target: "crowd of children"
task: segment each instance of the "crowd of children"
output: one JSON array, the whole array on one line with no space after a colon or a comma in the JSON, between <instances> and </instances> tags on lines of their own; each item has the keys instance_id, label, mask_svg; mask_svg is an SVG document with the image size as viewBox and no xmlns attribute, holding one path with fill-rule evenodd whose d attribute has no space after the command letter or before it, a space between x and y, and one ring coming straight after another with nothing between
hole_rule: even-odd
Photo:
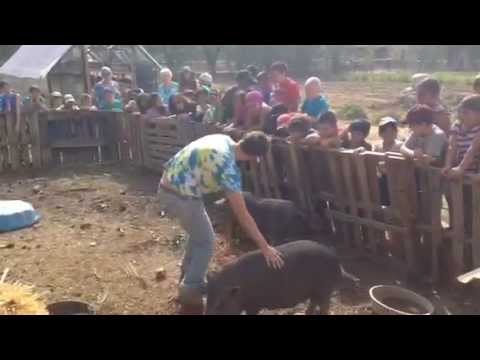
<instances>
[{"instance_id":1,"label":"crowd of children","mask_svg":"<svg viewBox=\"0 0 480 360\"><path fill-rule=\"evenodd\" d=\"M301 103L301 86L289 76L287 64L277 62L260 72L254 65L239 71L235 78L235 84L223 93L214 87L212 75L204 72L198 76L188 67L184 67L174 82L172 70L164 67L159 74L160 85L155 93L147 94L141 89L130 89L126 95L121 93L118 83L114 81L111 69L107 67L101 68L101 78L95 85L91 94L82 94L77 102L71 94L62 95L59 91L53 91L47 104L38 86L31 86L28 95L23 99L10 89L8 82L0 81L0 112L19 111L27 112L52 110L65 111L122 111L142 114L147 117L154 118L172 115L189 114L194 121L216 125L219 129L235 138L250 130L261 130L268 134L285 138L290 141L319 149L335 148L361 151L395 152L421 163L443 167L442 173L447 177L454 178L466 174L478 173L480 164L480 75L474 79L473 88L474 94L464 99L458 107L457 121L451 126L451 114L440 101L441 87L437 80L425 74L415 84L416 104L401 122L408 125L411 131L405 142L398 140L399 119L385 117L380 120L377 132L383 143L374 146L368 141L371 125L366 118L355 119L344 129L339 127L336 116L323 92L321 79L314 77L307 79L303 87L305 98Z\"/></svg>"}]
</instances>

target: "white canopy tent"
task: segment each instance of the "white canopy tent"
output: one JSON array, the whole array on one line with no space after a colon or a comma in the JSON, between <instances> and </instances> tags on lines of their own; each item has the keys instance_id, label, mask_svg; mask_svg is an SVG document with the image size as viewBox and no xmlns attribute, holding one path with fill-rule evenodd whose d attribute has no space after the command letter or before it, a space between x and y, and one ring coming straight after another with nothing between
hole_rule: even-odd
<instances>
[{"instance_id":1,"label":"white canopy tent","mask_svg":"<svg viewBox=\"0 0 480 360\"><path fill-rule=\"evenodd\" d=\"M51 91L49 81L49 74L56 65L68 54L73 54L74 58L81 59L78 70L85 75L84 82L88 82L88 73L87 46L77 45L22 45L0 68L0 79L4 79L10 82L13 89L19 92L25 93L30 85L34 84L40 87L45 94ZM140 45L133 45L139 55L154 65L155 68L161 69L161 65Z\"/></svg>"}]
</instances>

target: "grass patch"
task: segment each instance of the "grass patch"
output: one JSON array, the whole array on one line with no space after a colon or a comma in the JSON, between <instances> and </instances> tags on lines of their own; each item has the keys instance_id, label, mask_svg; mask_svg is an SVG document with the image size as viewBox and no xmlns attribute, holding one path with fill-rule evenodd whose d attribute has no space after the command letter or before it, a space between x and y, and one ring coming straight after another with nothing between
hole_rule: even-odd
<instances>
[{"instance_id":1,"label":"grass patch","mask_svg":"<svg viewBox=\"0 0 480 360\"><path fill-rule=\"evenodd\" d=\"M346 74L343 79L348 81L369 82L386 82L411 83L411 77L416 73L411 71L397 70L399 71L375 71L371 72L365 71L357 71ZM443 84L458 85L467 85L472 86L475 76L478 74L474 72L454 72L443 71L431 73L432 77L438 80Z\"/></svg>"},{"instance_id":2,"label":"grass patch","mask_svg":"<svg viewBox=\"0 0 480 360\"><path fill-rule=\"evenodd\" d=\"M339 109L337 113L343 119L351 121L361 118L368 118L368 117L366 113L362 108L361 106L354 104L346 104Z\"/></svg>"}]
</instances>

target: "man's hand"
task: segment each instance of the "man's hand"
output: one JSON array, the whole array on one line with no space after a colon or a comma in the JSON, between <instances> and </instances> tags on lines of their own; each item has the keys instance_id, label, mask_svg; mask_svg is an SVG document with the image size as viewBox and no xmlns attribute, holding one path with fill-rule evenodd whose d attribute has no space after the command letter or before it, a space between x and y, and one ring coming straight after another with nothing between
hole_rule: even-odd
<instances>
[{"instance_id":1,"label":"man's hand","mask_svg":"<svg viewBox=\"0 0 480 360\"><path fill-rule=\"evenodd\" d=\"M266 260L268 266L273 268L276 269L280 269L284 264L281 254L278 250L270 246L268 246L264 249L262 249L262 253L264 256Z\"/></svg>"},{"instance_id":2,"label":"man's hand","mask_svg":"<svg viewBox=\"0 0 480 360\"><path fill-rule=\"evenodd\" d=\"M236 217L240 225L247 234L256 244L264 255L268 265L276 269L280 268L284 264L278 251L270 246L260 231L255 221L249 212L246 206L245 201L241 192L227 192L226 197L232 210Z\"/></svg>"},{"instance_id":3,"label":"man's hand","mask_svg":"<svg viewBox=\"0 0 480 360\"><path fill-rule=\"evenodd\" d=\"M443 177L444 176L448 178L449 176L449 172L450 174L451 168L449 167L445 167L441 169L441 173Z\"/></svg>"},{"instance_id":4,"label":"man's hand","mask_svg":"<svg viewBox=\"0 0 480 360\"><path fill-rule=\"evenodd\" d=\"M424 155L422 149L418 148L413 151L413 157L416 159L422 159L423 155Z\"/></svg>"},{"instance_id":5,"label":"man's hand","mask_svg":"<svg viewBox=\"0 0 480 360\"><path fill-rule=\"evenodd\" d=\"M451 179L457 179L461 178L464 174L465 172L461 167L457 166L457 167L451 169L448 177Z\"/></svg>"},{"instance_id":6,"label":"man's hand","mask_svg":"<svg viewBox=\"0 0 480 360\"><path fill-rule=\"evenodd\" d=\"M356 155L361 154L361 153L366 151L367 150L363 147L359 147L359 148L354 149L352 153Z\"/></svg>"}]
</instances>

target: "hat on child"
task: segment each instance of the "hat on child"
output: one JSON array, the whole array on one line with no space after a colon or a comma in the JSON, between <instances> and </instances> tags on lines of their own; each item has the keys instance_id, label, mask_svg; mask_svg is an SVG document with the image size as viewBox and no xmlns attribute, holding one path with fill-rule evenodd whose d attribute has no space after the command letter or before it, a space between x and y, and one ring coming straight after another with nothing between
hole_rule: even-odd
<instances>
[{"instance_id":1,"label":"hat on child","mask_svg":"<svg viewBox=\"0 0 480 360\"><path fill-rule=\"evenodd\" d=\"M104 75L108 75L112 74L112 70L107 66L103 66L101 69L101 74Z\"/></svg>"},{"instance_id":2,"label":"hat on child","mask_svg":"<svg viewBox=\"0 0 480 360\"><path fill-rule=\"evenodd\" d=\"M51 93L51 97L62 97L62 94L58 91L54 91Z\"/></svg>"},{"instance_id":3,"label":"hat on child","mask_svg":"<svg viewBox=\"0 0 480 360\"><path fill-rule=\"evenodd\" d=\"M397 125L398 123L398 121L392 117L383 117L380 121L378 126L381 128L389 124L392 124Z\"/></svg>"},{"instance_id":4,"label":"hat on child","mask_svg":"<svg viewBox=\"0 0 480 360\"><path fill-rule=\"evenodd\" d=\"M212 76L208 73L204 72L206 73L202 73L199 77L199 80L203 83L207 85L211 86L213 82L213 80Z\"/></svg>"},{"instance_id":5,"label":"hat on child","mask_svg":"<svg viewBox=\"0 0 480 360\"><path fill-rule=\"evenodd\" d=\"M64 97L64 102L67 103L71 103L71 102L75 103L75 99L74 99L73 95L70 94L66 94Z\"/></svg>"},{"instance_id":6,"label":"hat on child","mask_svg":"<svg viewBox=\"0 0 480 360\"><path fill-rule=\"evenodd\" d=\"M469 95L463 99L458 107L459 108L470 110L476 112L480 112L480 95Z\"/></svg>"}]
</instances>

